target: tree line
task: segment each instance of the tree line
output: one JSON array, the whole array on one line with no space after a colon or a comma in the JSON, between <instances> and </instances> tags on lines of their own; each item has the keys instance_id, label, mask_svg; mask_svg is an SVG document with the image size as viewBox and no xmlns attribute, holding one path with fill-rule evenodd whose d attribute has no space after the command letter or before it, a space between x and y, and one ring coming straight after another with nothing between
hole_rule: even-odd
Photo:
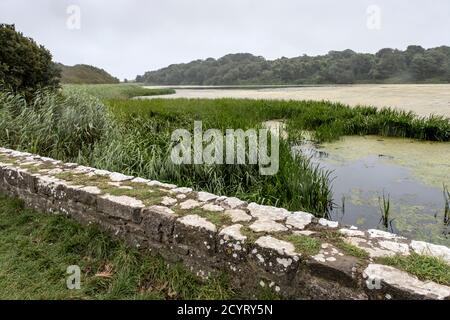
<instances>
[{"instance_id":1,"label":"tree line","mask_svg":"<svg viewBox=\"0 0 450 320\"><path fill-rule=\"evenodd\" d=\"M327 55L313 56L305 55L293 58L284 57L274 60L267 60L261 56L257 56L247 53L229 54L219 59L209 58L205 60L196 60L188 63L174 64L156 71L150 71L136 77L137 82L162 85L238 85L261 84L342 84L365 83L445 83L450 82L450 47L444 46L428 49L413 44L403 51L389 48L382 49L375 54L357 53L351 50L337 51L330 51Z\"/></svg>"}]
</instances>

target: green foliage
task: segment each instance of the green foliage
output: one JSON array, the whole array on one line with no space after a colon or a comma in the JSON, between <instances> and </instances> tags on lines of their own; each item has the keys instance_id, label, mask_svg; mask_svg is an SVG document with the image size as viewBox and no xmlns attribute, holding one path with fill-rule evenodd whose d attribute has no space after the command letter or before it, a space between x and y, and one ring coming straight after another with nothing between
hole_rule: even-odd
<instances>
[{"instance_id":1,"label":"green foliage","mask_svg":"<svg viewBox=\"0 0 450 320\"><path fill-rule=\"evenodd\" d=\"M61 83L66 84L110 84L119 83L119 79L112 76L104 70L93 66L88 65L84 65L66 66L62 64L57 65L61 72Z\"/></svg>"},{"instance_id":2,"label":"green foliage","mask_svg":"<svg viewBox=\"0 0 450 320\"><path fill-rule=\"evenodd\" d=\"M382 80L386 79L399 73L406 69L406 64L404 55L402 51L387 48L379 51L376 55L376 59L374 65L369 73L371 77L375 79Z\"/></svg>"},{"instance_id":3,"label":"green foliage","mask_svg":"<svg viewBox=\"0 0 450 320\"><path fill-rule=\"evenodd\" d=\"M202 281L178 264L169 266L162 257L150 255L131 248L121 241L115 241L92 226L81 227L75 222L63 216L48 215L25 209L20 201L7 199L0 193L0 299L225 299L236 298L236 294L230 286L225 274L213 276L208 281ZM66 286L67 267L71 265L78 265L81 269L81 290L68 290Z\"/></svg>"},{"instance_id":4,"label":"green foliage","mask_svg":"<svg viewBox=\"0 0 450 320\"><path fill-rule=\"evenodd\" d=\"M14 92L19 92L24 94L28 97L38 89L46 87L57 87L59 84L59 71L56 66L52 61L52 57L49 51L42 46L37 44L30 38L25 37L22 33L16 31L14 25L0 24L0 88L3 87Z\"/></svg>"},{"instance_id":5,"label":"green foliage","mask_svg":"<svg viewBox=\"0 0 450 320\"><path fill-rule=\"evenodd\" d=\"M167 85L226 85L267 84L340 84L363 83L383 83L450 82L450 47L444 46L425 50L419 46L410 46L404 51L386 48L381 50L374 55L357 53L351 50L337 51L330 51L327 55L313 57L305 55L293 58L287 58L283 57L272 61L246 53L230 54L218 59L209 58L205 60L197 60L184 64L175 64L159 70L147 72L143 75L137 76L136 81L154 84Z\"/></svg>"}]
</instances>

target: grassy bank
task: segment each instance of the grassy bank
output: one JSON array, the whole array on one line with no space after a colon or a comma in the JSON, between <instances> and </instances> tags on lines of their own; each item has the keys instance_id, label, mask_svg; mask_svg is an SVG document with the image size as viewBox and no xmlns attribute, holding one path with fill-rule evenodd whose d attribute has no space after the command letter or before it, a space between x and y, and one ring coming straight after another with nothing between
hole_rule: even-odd
<instances>
[{"instance_id":1,"label":"grassy bank","mask_svg":"<svg viewBox=\"0 0 450 320\"><path fill-rule=\"evenodd\" d=\"M172 89L154 89L144 88L138 85L130 84L109 84L87 85L65 84L67 85L63 85L63 90L65 93L80 92L80 91L85 93L96 97L102 100L105 99L128 99L139 96L146 96L163 95L172 94L176 91Z\"/></svg>"},{"instance_id":2,"label":"grassy bank","mask_svg":"<svg viewBox=\"0 0 450 320\"><path fill-rule=\"evenodd\" d=\"M168 266L162 258L148 255L128 247L120 241L114 241L107 235L92 227L81 227L71 220L62 216L48 215L25 209L20 201L8 199L0 193L0 299L225 299L236 298L236 293L228 286L226 275L218 276L203 282L179 265ZM81 270L81 290L69 290L66 285L67 269L69 265L78 265Z\"/></svg>"}]
</instances>

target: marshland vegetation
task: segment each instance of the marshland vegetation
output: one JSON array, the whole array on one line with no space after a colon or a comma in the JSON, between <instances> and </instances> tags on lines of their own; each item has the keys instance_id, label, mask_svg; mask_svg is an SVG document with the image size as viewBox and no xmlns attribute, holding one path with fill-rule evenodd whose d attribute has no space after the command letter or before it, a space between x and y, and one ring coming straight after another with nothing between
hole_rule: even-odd
<instances>
[{"instance_id":1,"label":"marshland vegetation","mask_svg":"<svg viewBox=\"0 0 450 320\"><path fill-rule=\"evenodd\" d=\"M450 139L450 121L441 115L422 119L409 112L368 107L353 108L337 103L306 101L280 101L221 99L173 99L131 100L126 98L141 94L141 88L131 85L103 85L99 86L67 86L60 92L41 92L28 102L20 96L4 92L0 94L0 142L3 146L32 152L64 160L167 182L224 195L234 196L264 204L282 206L292 210L309 211L319 216L326 216L333 199L330 186L330 173L319 168L305 156L291 153L292 145L298 144L305 130L313 131L315 141L333 141L344 135L372 135L406 137L425 140L446 141ZM171 133L178 128L192 130L194 121L202 120L204 129L213 128L221 130L259 128L263 122L274 119L284 119L289 139L280 141L280 171L274 176L260 176L257 165L175 165L170 161Z\"/></svg>"}]
</instances>

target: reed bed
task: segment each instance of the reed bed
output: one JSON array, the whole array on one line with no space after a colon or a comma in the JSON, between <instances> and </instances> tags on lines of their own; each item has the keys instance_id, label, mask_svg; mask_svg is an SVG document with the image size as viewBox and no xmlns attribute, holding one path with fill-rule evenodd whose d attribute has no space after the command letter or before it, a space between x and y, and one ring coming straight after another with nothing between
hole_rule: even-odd
<instances>
[{"instance_id":1,"label":"reed bed","mask_svg":"<svg viewBox=\"0 0 450 320\"><path fill-rule=\"evenodd\" d=\"M67 87L58 93L44 91L37 94L33 101L27 103L21 96L0 92L0 145L82 164L176 184L223 195L234 196L263 204L282 206L292 210L302 210L311 212L318 216L326 216L332 204L330 173L324 171L313 165L309 159L300 154L293 154L290 147L299 143L304 130L313 131L316 141L328 141L337 139L343 135L363 135L370 134L405 137L438 141L448 141L450 136L449 119L442 117L419 118L413 114L389 109L378 110L370 107L351 108L337 103L305 101L274 101L235 99L167 99L133 100L127 99L135 94L112 92L120 86L95 86ZM176 129L186 129L192 132L195 119L203 122L203 129L240 129L259 128L263 122L276 119L284 120L289 138L280 142L280 168L277 174L270 176L260 176L258 165L175 165L170 161L171 133Z\"/></svg>"}]
</instances>

